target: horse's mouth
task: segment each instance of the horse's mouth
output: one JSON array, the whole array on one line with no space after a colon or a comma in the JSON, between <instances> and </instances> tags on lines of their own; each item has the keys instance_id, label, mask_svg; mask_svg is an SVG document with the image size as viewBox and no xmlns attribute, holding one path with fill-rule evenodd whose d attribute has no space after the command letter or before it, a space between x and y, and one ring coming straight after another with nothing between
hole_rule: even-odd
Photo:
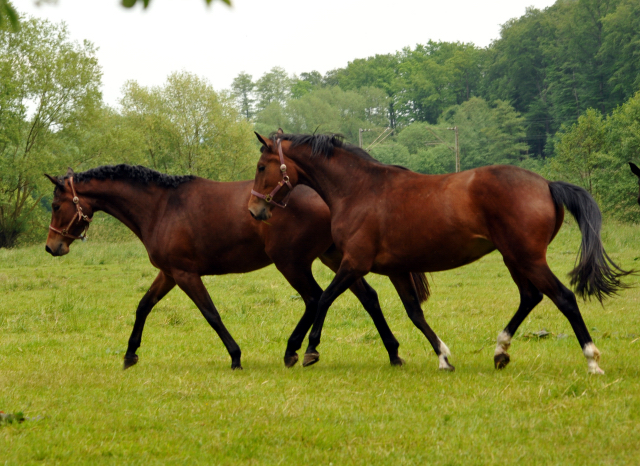
<instances>
[{"instance_id":1,"label":"horse's mouth","mask_svg":"<svg viewBox=\"0 0 640 466\"><path fill-rule=\"evenodd\" d=\"M69 247L64 247L64 243L60 243L57 247L53 249L47 244L45 247L46 252L50 254L55 257L60 256L66 255L69 251Z\"/></svg>"},{"instance_id":2,"label":"horse's mouth","mask_svg":"<svg viewBox=\"0 0 640 466\"><path fill-rule=\"evenodd\" d=\"M252 217L257 220L260 221L268 220L272 215L271 211L267 208L258 204L258 208L254 205L249 206L249 211Z\"/></svg>"}]
</instances>

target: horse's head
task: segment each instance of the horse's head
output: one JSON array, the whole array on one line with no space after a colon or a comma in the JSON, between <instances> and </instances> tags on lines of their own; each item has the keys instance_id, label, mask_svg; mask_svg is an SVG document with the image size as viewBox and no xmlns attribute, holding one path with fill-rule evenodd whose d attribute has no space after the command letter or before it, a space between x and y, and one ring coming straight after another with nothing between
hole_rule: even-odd
<instances>
[{"instance_id":1,"label":"horse's head","mask_svg":"<svg viewBox=\"0 0 640 466\"><path fill-rule=\"evenodd\" d=\"M640 169L638 166L631 162L629 162L629 163L632 173L638 177L638 182L640 186ZM638 202L640 205L640 192L638 198Z\"/></svg>"},{"instance_id":2,"label":"horse's head","mask_svg":"<svg viewBox=\"0 0 640 466\"><path fill-rule=\"evenodd\" d=\"M52 215L45 250L54 256L61 256L68 253L70 244L76 239L84 239L84 233L88 227L93 213L91 206L77 196L73 182L74 174L71 167L64 178L59 178L44 174L55 186L52 204Z\"/></svg>"},{"instance_id":3,"label":"horse's head","mask_svg":"<svg viewBox=\"0 0 640 466\"><path fill-rule=\"evenodd\" d=\"M268 138L264 138L256 133L257 138L263 145L261 149L261 157L258 161L252 194L248 206L251 215L258 220L266 220L271 217L273 206L286 207L290 194L298 179L297 166L289 159L285 159L281 140L277 137L283 133L280 128L276 134L276 142ZM283 144L290 144L286 140Z\"/></svg>"}]
</instances>

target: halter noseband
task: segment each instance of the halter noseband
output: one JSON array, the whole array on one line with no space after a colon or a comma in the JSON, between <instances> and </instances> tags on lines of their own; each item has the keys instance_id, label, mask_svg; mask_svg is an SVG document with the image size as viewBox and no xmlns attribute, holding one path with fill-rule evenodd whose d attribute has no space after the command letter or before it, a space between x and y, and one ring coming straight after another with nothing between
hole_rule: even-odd
<instances>
[{"instance_id":1,"label":"halter noseband","mask_svg":"<svg viewBox=\"0 0 640 466\"><path fill-rule=\"evenodd\" d=\"M87 238L86 233L90 225L92 219L83 213L81 206L79 204L79 199L76 193L73 183L73 175L69 179L69 181L73 196L73 203L75 204L77 212L73 217L65 229L59 230L50 225L49 229L63 236L75 239L79 239L84 241ZM87 223L82 233L80 236L76 236L69 233L70 229L74 225L76 221L80 221L83 220Z\"/></svg>"},{"instance_id":2,"label":"halter noseband","mask_svg":"<svg viewBox=\"0 0 640 466\"><path fill-rule=\"evenodd\" d=\"M252 189L251 194L259 198L264 199L267 203L271 203L279 207L284 208L286 207L293 188L289 180L289 176L287 174L287 168L285 164L284 157L281 145L281 139L277 138L277 145L281 164L280 168L283 178L269 194L265 195L258 192ZM273 199L274 195L285 185L289 186L289 191L283 199L282 202L278 202Z\"/></svg>"}]
</instances>

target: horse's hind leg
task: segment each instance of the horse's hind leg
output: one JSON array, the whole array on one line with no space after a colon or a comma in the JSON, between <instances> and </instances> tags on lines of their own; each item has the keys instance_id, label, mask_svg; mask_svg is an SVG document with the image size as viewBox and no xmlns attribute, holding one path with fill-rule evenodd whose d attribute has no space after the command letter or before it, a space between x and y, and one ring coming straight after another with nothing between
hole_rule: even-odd
<instances>
[{"instance_id":1,"label":"horse's hind leg","mask_svg":"<svg viewBox=\"0 0 640 466\"><path fill-rule=\"evenodd\" d=\"M178 285L189 297L194 302L205 318L221 339L232 359L231 369L242 369L241 364L241 350L224 325L216 308L200 276L196 274L179 271L173 271L173 277Z\"/></svg>"},{"instance_id":2,"label":"horse's hind leg","mask_svg":"<svg viewBox=\"0 0 640 466\"><path fill-rule=\"evenodd\" d=\"M176 284L173 278L160 271L158 275L147 292L141 300L136 311L136 317L131 336L129 339L127 352L124 357L124 370L134 365L139 361L136 352L141 343L141 339L146 319L152 309Z\"/></svg>"},{"instance_id":3,"label":"horse's hind leg","mask_svg":"<svg viewBox=\"0 0 640 466\"><path fill-rule=\"evenodd\" d=\"M401 299L409 317L414 324L426 337L432 346L439 359L439 370L453 371L456 369L447 361L450 354L448 347L441 341L427 323L424 317L424 314L420 305L420 300L414 285L411 275L407 273L402 275L390 276L390 279L397 291Z\"/></svg>"},{"instance_id":4,"label":"horse's hind leg","mask_svg":"<svg viewBox=\"0 0 640 466\"><path fill-rule=\"evenodd\" d=\"M350 288L351 292L359 299L365 309L371 317L378 331L389 356L391 365L402 366L405 362L398 354L399 343L390 329L381 309L377 293L363 278L356 281Z\"/></svg>"},{"instance_id":5,"label":"horse's hind leg","mask_svg":"<svg viewBox=\"0 0 640 466\"><path fill-rule=\"evenodd\" d=\"M516 313L502 332L498 335L497 344L494 355L494 364L497 369L502 369L507 366L510 361L510 357L507 352L510 346L512 338L520 325L538 303L539 304L543 297L542 293L523 275L518 271L516 266L512 266L506 264L520 292L520 304Z\"/></svg>"},{"instance_id":6,"label":"horse's hind leg","mask_svg":"<svg viewBox=\"0 0 640 466\"><path fill-rule=\"evenodd\" d=\"M527 264L519 264L518 269L520 275L527 278L531 283L532 287L538 290L550 298L568 320L572 327L588 363L588 369L590 373L599 374L604 373L598 364L600 353L593 342L579 310L574 293L562 284L549 268L544 258L534 262L532 261ZM521 316L520 323L526 315L523 310L524 316ZM538 298L534 297L532 302ZM517 313L514 319L519 316Z\"/></svg>"}]
</instances>

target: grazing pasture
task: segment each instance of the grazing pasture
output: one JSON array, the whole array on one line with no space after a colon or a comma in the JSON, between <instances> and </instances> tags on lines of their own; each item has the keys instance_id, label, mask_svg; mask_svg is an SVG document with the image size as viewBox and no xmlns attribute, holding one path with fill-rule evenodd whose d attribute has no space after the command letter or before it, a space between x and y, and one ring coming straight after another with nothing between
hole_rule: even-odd
<instances>
[{"instance_id":1,"label":"grazing pasture","mask_svg":"<svg viewBox=\"0 0 640 466\"><path fill-rule=\"evenodd\" d=\"M601 355L605 376L588 376L581 350L567 320L546 297L525 321L512 341L510 366L499 372L492 366L496 337L517 309L520 296L497 251L466 267L431 275L432 296L424 306L427 321L451 348L455 373L439 372L430 345L409 320L396 293L386 277L366 276L379 295L386 318L399 341L406 367L392 367L371 320L353 296L345 294L328 310L320 362L312 367L285 369L282 359L287 340L303 309L300 299L273 266L250 274L204 278L226 325L243 351L243 371L232 371L222 343L184 293L176 288L156 306L147 320L138 365L124 372L121 365L138 303L156 274L139 242L106 243L98 240L72 244L69 256L50 258L43 245L0 251L0 412L24 412L26 422L0 425L0 464L392 464L488 464L525 462L529 464L638 464L640 455L640 286L625 290L602 307L596 300L579 306ZM640 268L639 226L604 222L603 240L609 255L624 268ZM548 251L551 269L567 284L581 238L574 223L564 225ZM334 274L316 261L314 273L324 288ZM638 276L626 280L637 285Z\"/></svg>"}]
</instances>

